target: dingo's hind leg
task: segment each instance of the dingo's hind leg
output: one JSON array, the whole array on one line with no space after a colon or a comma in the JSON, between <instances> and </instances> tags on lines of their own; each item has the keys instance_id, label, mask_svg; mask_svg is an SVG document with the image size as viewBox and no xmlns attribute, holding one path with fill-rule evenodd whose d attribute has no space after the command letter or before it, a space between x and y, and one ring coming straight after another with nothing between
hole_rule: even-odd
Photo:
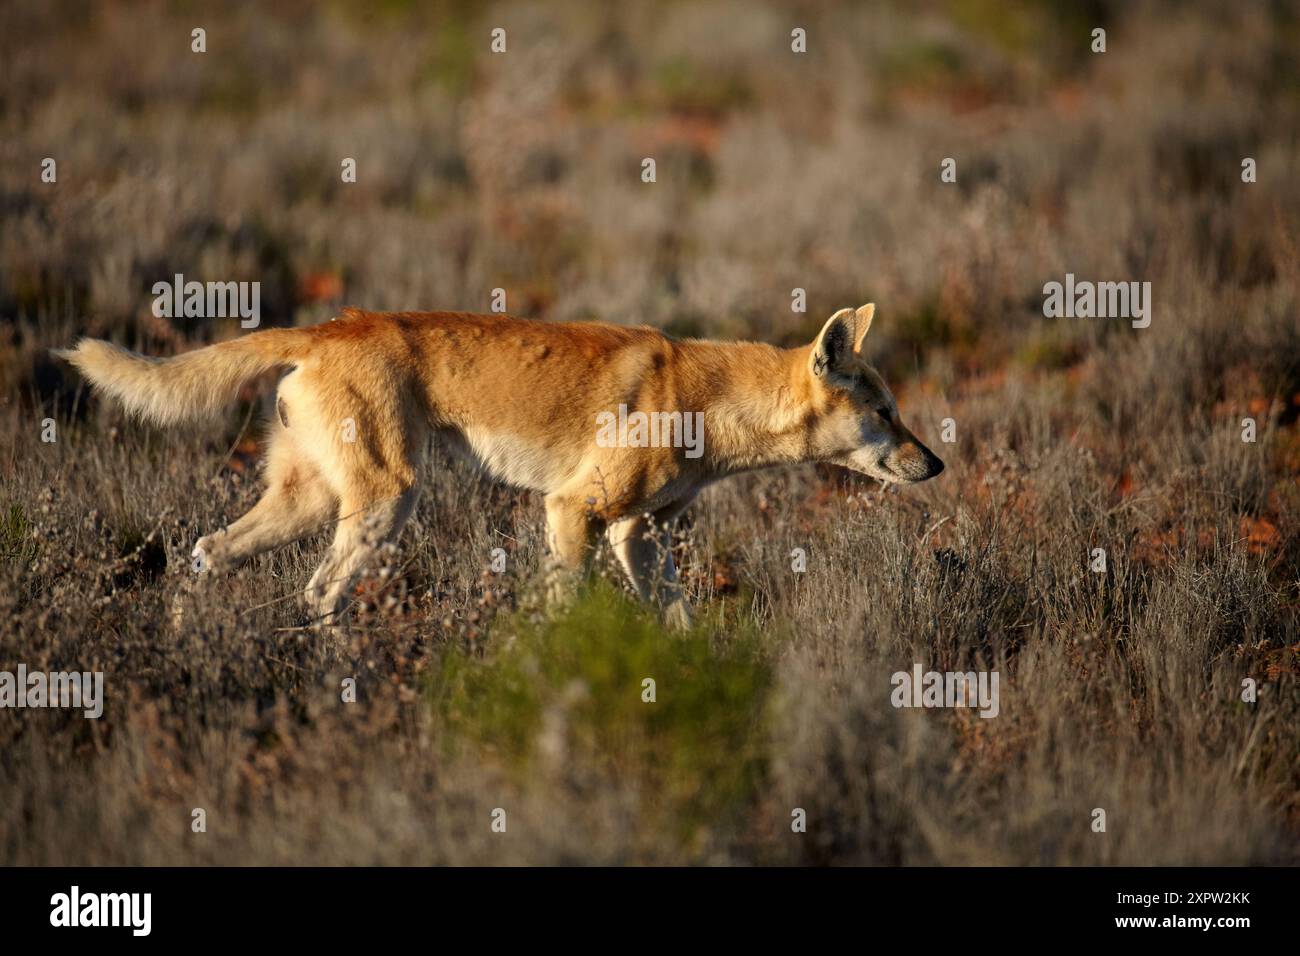
<instances>
[{"instance_id":1,"label":"dingo's hind leg","mask_svg":"<svg viewBox=\"0 0 1300 956\"><path fill-rule=\"evenodd\" d=\"M361 499L350 496L345 498L340 508L341 514L333 542L325 558L314 574L305 591L305 601L319 621L338 616L346 609L355 583L365 569L372 564L383 545L396 539L405 523L413 512L418 496L418 488L411 487L390 498L361 503Z\"/></svg>"},{"instance_id":2,"label":"dingo's hind leg","mask_svg":"<svg viewBox=\"0 0 1300 956\"><path fill-rule=\"evenodd\" d=\"M269 448L266 474L268 487L262 497L250 511L223 530L199 539L192 554L207 570L229 569L258 554L296 541L323 527L333 516L337 500L316 466L302 455L285 433L277 431Z\"/></svg>"},{"instance_id":3,"label":"dingo's hind leg","mask_svg":"<svg viewBox=\"0 0 1300 956\"><path fill-rule=\"evenodd\" d=\"M191 553L193 573L229 570L255 555L298 541L325 526L336 514L336 498L317 467L305 457L286 434L277 431L273 436L267 457L266 490L251 510L226 528L199 539ZM171 610L172 624L179 629L185 622L188 597L196 591L197 584L192 575L174 597Z\"/></svg>"},{"instance_id":4,"label":"dingo's hind leg","mask_svg":"<svg viewBox=\"0 0 1300 956\"><path fill-rule=\"evenodd\" d=\"M354 585L385 544L396 540L413 511L418 497L417 476L423 463L427 424L423 406L414 401L392 366L357 355L345 366L326 365L301 372L289 388L287 414L293 428L301 427L312 436L312 451L338 498L338 519L333 542L302 595L318 624L342 614L349 602Z\"/></svg>"}]
</instances>

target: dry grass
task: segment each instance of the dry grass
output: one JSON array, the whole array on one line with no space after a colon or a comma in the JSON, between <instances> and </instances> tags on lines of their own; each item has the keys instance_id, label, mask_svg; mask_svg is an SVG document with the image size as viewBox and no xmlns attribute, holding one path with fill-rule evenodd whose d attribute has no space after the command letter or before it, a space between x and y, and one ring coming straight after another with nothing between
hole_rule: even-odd
<instances>
[{"instance_id":1,"label":"dry grass","mask_svg":"<svg viewBox=\"0 0 1300 956\"><path fill-rule=\"evenodd\" d=\"M5 4L0 17L0 667L103 669L109 698L99 722L55 711L0 710L0 863L877 863L1170 864L1295 862L1300 818L1300 484L1300 181L1297 5L1082 4L954 0L917 5L633 4L574 6L289 2L210 13L164 5ZM950 465L937 482L896 492L817 468L750 475L710 489L683 523L679 554L703 623L688 636L670 636L622 597L610 565L565 618L543 619L533 595L542 521L537 501L440 464L387 571L362 585L369 606L345 635L303 632L295 602L322 541L261 558L234 575L194 587L187 557L194 539L239 515L256 498L256 396L215 429L158 433L93 400L44 351L88 332L161 353L237 332L231 325L153 319L150 287L173 275L260 281L267 323L317 322L342 305L485 310L496 285L519 314L654 324L680 333L801 343L835 307L877 301L873 350L913 427ZM1000 717L891 708L889 675L918 661L935 668L997 667L1003 680ZM1065 274L1153 283L1153 324L1042 318L1041 286ZM788 53L790 26L807 27L812 53ZM508 28L508 54L487 54L490 27ZM1092 26L1107 27L1109 53L1086 51ZM189 53L191 27L207 27L209 53ZM58 158L58 185L38 181L42 157ZM510 554L505 575L485 573L495 546ZM958 185L939 183L939 162L958 158ZM338 182L342 157L358 159L359 182ZM658 157L658 183L639 182L644 155ZM1240 182L1241 157L1258 160L1259 183ZM793 287L808 289L808 314L790 313ZM1087 570L1091 548L1107 549L1107 573ZM340 681L356 677L359 702L340 703ZM1258 704L1239 701L1245 677L1260 681ZM641 704L641 678L657 679L658 703ZM1244 415L1258 419L1258 442L1239 440ZM791 833L791 808L808 811L808 833ZM193 807L207 809L208 833L189 831ZM789 570L794 547L809 553L807 574ZM40 442L44 417L57 419L59 441ZM1090 831L1094 807L1108 810L1107 833ZM945 417L957 422L957 443L938 442ZM496 807L508 811L507 834L489 830Z\"/></svg>"}]
</instances>

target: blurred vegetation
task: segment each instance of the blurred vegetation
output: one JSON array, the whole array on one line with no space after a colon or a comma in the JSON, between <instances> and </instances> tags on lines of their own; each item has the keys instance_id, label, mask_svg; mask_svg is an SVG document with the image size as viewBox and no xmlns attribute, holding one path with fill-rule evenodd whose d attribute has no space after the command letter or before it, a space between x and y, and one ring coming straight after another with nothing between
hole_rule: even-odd
<instances>
[{"instance_id":1,"label":"blurred vegetation","mask_svg":"<svg viewBox=\"0 0 1300 956\"><path fill-rule=\"evenodd\" d=\"M688 829L725 818L747 807L763 777L766 734L765 713L773 681L762 637L750 622L711 636L715 622L702 623L685 635L664 630L653 614L600 581L554 621L537 621L524 614L494 622L492 640L484 658L450 649L443 657L430 693L450 748L474 747L476 758L501 761L521 781L538 772L539 743L566 761L576 761L598 773L629 780L655 795L651 821L662 814L671 825ZM653 680L654 701L646 701L645 679Z\"/></svg>"}]
</instances>

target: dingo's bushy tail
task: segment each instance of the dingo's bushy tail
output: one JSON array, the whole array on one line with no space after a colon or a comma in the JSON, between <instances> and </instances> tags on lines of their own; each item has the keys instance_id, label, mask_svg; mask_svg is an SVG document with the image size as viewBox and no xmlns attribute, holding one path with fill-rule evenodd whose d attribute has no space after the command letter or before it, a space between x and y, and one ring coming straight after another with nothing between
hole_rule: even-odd
<instances>
[{"instance_id":1,"label":"dingo's bushy tail","mask_svg":"<svg viewBox=\"0 0 1300 956\"><path fill-rule=\"evenodd\" d=\"M269 329L167 358L147 357L103 340L84 338L71 350L53 350L54 354L70 362L98 389L120 401L129 412L163 426L213 415L233 400L244 382L265 371L296 364L306 351L309 334L299 329Z\"/></svg>"}]
</instances>

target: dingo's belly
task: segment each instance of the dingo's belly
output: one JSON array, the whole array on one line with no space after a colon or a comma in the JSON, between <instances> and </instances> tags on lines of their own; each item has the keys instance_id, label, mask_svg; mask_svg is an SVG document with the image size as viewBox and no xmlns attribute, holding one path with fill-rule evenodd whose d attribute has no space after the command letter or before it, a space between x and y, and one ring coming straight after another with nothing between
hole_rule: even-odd
<instances>
[{"instance_id":1,"label":"dingo's belly","mask_svg":"<svg viewBox=\"0 0 1300 956\"><path fill-rule=\"evenodd\" d=\"M518 488L548 493L562 484L568 471L562 465L561 458L551 449L541 447L518 436L478 429L443 428L438 431L439 444L452 455L468 463L496 481Z\"/></svg>"}]
</instances>

